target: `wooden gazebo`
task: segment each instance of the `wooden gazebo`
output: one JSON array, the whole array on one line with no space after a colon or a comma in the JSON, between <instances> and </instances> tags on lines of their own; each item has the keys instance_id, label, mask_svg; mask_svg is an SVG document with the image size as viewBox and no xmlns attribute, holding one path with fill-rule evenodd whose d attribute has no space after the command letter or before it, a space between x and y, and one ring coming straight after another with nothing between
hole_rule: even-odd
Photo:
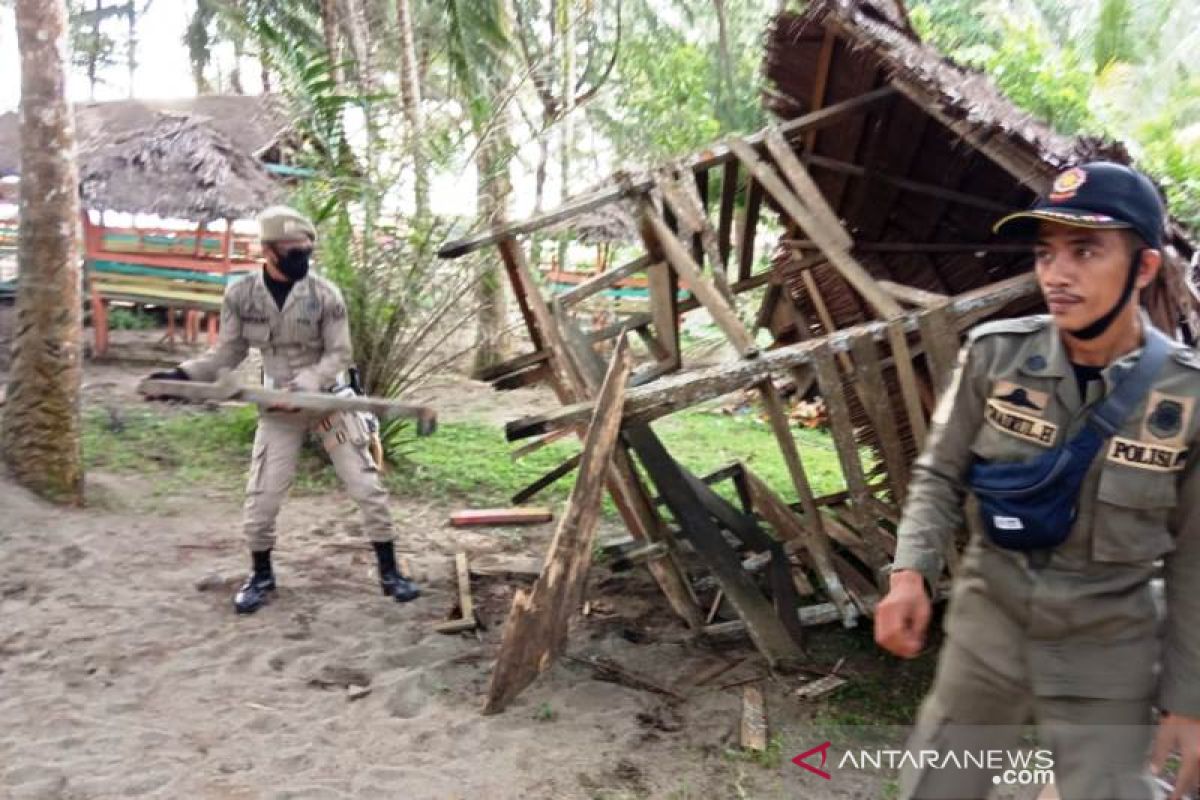
<instances>
[{"instance_id":1,"label":"wooden gazebo","mask_svg":"<svg viewBox=\"0 0 1200 800\"><path fill-rule=\"evenodd\" d=\"M985 318L1036 311L1040 306L1026 251L992 239L989 228L1000 213L1028 204L1068 164L1098 158L1129 162L1121 145L1059 135L1003 98L984 75L954 65L917 39L898 0L812 0L802 14L784 13L772 22L767 45L768 106L778 121L754 135L729 139L668 168L615 176L609 185L556 210L443 246L444 258L495 246L525 319L533 349L491 373L507 383L546 380L564 404L558 411L515 421L506 430L511 441L591 429L583 454L553 473L547 480L580 467L573 504L589 497L580 485L604 478L632 535L651 546L649 568L678 617L705 636L745 631L773 669L795 665L802 657L803 625L839 620L848 625L871 614L884 586L912 461L923 440L935 396L953 367L963 331ZM658 417L743 388L758 392L791 477L791 497L780 496L739 463L707 476L691 475L663 446L650 424ZM583 578L593 535L585 513L571 506L531 597L518 598L489 692L488 709L498 710L562 649L567 608L536 600ZM542 297L526 264L524 237L612 204L621 204L638 222L644 253L554 299ZM823 396L847 491L815 497L785 411L783 395L815 390ZM581 325L577 309L591 295L634 273L648 276L652 307L599 331ZM738 357L714 367L688 368L679 345L680 316L703 307L720 328ZM1198 330L1196 298L1181 269L1172 268L1146 301L1158 326L1188 339ZM624 397L601 385L608 341L634 333L641 348ZM764 216L776 218L783 233L766 268L755 271L755 239ZM585 473L601 427L617 419L621 429L607 467ZM740 619L707 626L705 609L724 597ZM710 486L732 479L741 503L731 505ZM1190 258L1194 249L1176 226L1169 237L1178 254ZM763 348L741 319L753 316L773 342ZM861 443L875 448L879 468L872 471L859 455ZM764 288L758 307L740 308L751 290ZM946 553L950 572L956 569L958 548Z\"/></svg>"}]
</instances>

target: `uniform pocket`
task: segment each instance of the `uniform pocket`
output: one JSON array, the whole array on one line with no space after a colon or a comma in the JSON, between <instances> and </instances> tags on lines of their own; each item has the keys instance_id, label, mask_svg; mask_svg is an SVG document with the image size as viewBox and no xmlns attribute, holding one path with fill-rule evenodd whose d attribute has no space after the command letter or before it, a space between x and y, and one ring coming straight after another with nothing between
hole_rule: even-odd
<instances>
[{"instance_id":1,"label":"uniform pocket","mask_svg":"<svg viewBox=\"0 0 1200 800\"><path fill-rule=\"evenodd\" d=\"M1098 562L1127 563L1154 561L1174 549L1174 541L1167 527L1169 517L1179 498L1175 473L1161 473L1105 463L1101 474L1092 527L1092 558Z\"/></svg>"},{"instance_id":2,"label":"uniform pocket","mask_svg":"<svg viewBox=\"0 0 1200 800\"><path fill-rule=\"evenodd\" d=\"M269 324L263 323L251 323L242 325L242 334L246 341L253 346L259 346L267 344L270 341L271 333Z\"/></svg>"}]
</instances>

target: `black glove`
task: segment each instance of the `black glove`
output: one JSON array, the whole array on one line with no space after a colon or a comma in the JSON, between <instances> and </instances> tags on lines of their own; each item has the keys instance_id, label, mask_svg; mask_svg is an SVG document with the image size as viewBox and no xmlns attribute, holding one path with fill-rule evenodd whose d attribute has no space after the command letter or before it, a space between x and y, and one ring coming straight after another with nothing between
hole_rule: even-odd
<instances>
[{"instance_id":1,"label":"black glove","mask_svg":"<svg viewBox=\"0 0 1200 800\"><path fill-rule=\"evenodd\" d=\"M185 381L190 380L190 375L177 366L169 370L158 371L150 374L147 380L174 380ZM159 395L148 394L144 397L148 401L160 401L174 399L167 395Z\"/></svg>"}]
</instances>

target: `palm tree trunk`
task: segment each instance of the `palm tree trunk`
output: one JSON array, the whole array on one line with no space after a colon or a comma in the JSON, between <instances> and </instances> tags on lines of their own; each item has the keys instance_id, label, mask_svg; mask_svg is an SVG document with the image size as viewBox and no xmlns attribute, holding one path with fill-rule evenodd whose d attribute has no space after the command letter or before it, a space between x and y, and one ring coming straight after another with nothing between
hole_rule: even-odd
<instances>
[{"instance_id":1,"label":"palm tree trunk","mask_svg":"<svg viewBox=\"0 0 1200 800\"><path fill-rule=\"evenodd\" d=\"M498 258L493 253L485 253L481 267L481 276L477 286L477 299L479 306L474 370L489 367L503 360L507 354L505 275ZM478 211L487 228L503 222L512 190L509 168L513 148L509 126L501 111L502 118L496 121L496 126L477 150L476 162L478 175Z\"/></svg>"},{"instance_id":2,"label":"palm tree trunk","mask_svg":"<svg viewBox=\"0 0 1200 800\"><path fill-rule=\"evenodd\" d=\"M19 200L17 324L0 442L4 458L16 479L41 495L63 502L82 504L83 484L80 408L82 319L77 231L80 218L73 118L66 96L67 11L63 0L17 0L15 9L22 84L20 123L21 165Z\"/></svg>"},{"instance_id":3,"label":"palm tree trunk","mask_svg":"<svg viewBox=\"0 0 1200 800\"><path fill-rule=\"evenodd\" d=\"M340 90L344 78L340 65L341 59L338 44L338 21L337 0L321 0L320 6L322 25L322 33L328 57L332 66L332 73L335 82Z\"/></svg>"},{"instance_id":4,"label":"palm tree trunk","mask_svg":"<svg viewBox=\"0 0 1200 800\"><path fill-rule=\"evenodd\" d=\"M423 143L422 95L415 40L408 0L397 0L397 19L400 42L400 66L399 73L403 111L408 130L408 138L414 174L414 201L417 221L427 220L429 209L429 171Z\"/></svg>"}]
</instances>

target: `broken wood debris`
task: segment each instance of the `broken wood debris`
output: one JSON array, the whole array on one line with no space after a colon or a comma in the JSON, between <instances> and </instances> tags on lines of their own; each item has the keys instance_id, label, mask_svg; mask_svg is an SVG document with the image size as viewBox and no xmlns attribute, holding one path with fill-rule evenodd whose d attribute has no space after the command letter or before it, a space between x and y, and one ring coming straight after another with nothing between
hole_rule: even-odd
<instances>
[{"instance_id":1,"label":"broken wood debris","mask_svg":"<svg viewBox=\"0 0 1200 800\"><path fill-rule=\"evenodd\" d=\"M526 508L505 508L464 510L453 512L450 517L450 524L457 527L539 524L552 521L553 513L550 509L541 507L530 507Z\"/></svg>"},{"instance_id":2,"label":"broken wood debris","mask_svg":"<svg viewBox=\"0 0 1200 800\"><path fill-rule=\"evenodd\" d=\"M466 553L459 552L455 557L455 569L458 592L458 605L459 615L457 619L445 621L435 625L435 631L442 633L457 633L475 629L479 626L474 607L470 584L470 571L468 558Z\"/></svg>"},{"instance_id":3,"label":"broken wood debris","mask_svg":"<svg viewBox=\"0 0 1200 800\"><path fill-rule=\"evenodd\" d=\"M740 745L744 749L762 752L767 749L768 735L765 700L761 688L751 685L743 687L742 711L740 729Z\"/></svg>"}]
</instances>

